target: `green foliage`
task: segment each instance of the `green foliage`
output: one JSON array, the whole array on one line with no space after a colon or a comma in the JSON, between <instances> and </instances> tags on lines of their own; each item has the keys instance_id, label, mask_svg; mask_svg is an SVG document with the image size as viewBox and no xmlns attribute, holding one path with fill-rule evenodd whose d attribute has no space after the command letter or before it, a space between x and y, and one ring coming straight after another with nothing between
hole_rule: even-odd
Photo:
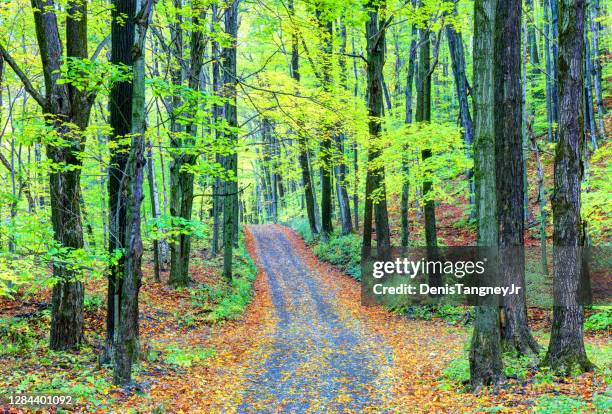
<instances>
[{"instance_id":1,"label":"green foliage","mask_svg":"<svg viewBox=\"0 0 612 414\"><path fill-rule=\"evenodd\" d=\"M334 234L329 237L328 241L319 240L313 250L315 255L322 260L331 263L350 275L357 280L361 280L361 270L360 266L361 260L361 240L357 234L353 234L343 235Z\"/></svg>"},{"instance_id":2,"label":"green foliage","mask_svg":"<svg viewBox=\"0 0 612 414\"><path fill-rule=\"evenodd\" d=\"M95 311L99 310L103 308L105 304L105 298L99 295L95 294L89 295L91 294L85 294L83 306L86 311Z\"/></svg>"},{"instance_id":3,"label":"green foliage","mask_svg":"<svg viewBox=\"0 0 612 414\"><path fill-rule=\"evenodd\" d=\"M181 347L174 345L164 349L164 361L169 364L181 367L190 367L194 364L196 364L214 355L215 351L209 348L193 347Z\"/></svg>"},{"instance_id":4,"label":"green foliage","mask_svg":"<svg viewBox=\"0 0 612 414\"><path fill-rule=\"evenodd\" d=\"M19 354L21 353L30 351L38 342L37 334L30 325L29 320L25 318L9 318L0 318L0 356L5 355Z\"/></svg>"},{"instance_id":5,"label":"green foliage","mask_svg":"<svg viewBox=\"0 0 612 414\"><path fill-rule=\"evenodd\" d=\"M469 382L470 378L470 372L469 361L466 355L455 359L453 359L442 371L442 378L447 381L454 384L465 384Z\"/></svg>"},{"instance_id":6,"label":"green foliage","mask_svg":"<svg viewBox=\"0 0 612 414\"><path fill-rule=\"evenodd\" d=\"M533 409L534 414L577 414L586 413L587 406L586 402L580 399L571 398L563 395L544 395L538 400L536 405Z\"/></svg>"},{"instance_id":7,"label":"green foliage","mask_svg":"<svg viewBox=\"0 0 612 414\"><path fill-rule=\"evenodd\" d=\"M584 327L585 331L594 331L607 330L611 328L612 322L612 308L607 307L601 311L594 313L586 318L584 323Z\"/></svg>"}]
</instances>

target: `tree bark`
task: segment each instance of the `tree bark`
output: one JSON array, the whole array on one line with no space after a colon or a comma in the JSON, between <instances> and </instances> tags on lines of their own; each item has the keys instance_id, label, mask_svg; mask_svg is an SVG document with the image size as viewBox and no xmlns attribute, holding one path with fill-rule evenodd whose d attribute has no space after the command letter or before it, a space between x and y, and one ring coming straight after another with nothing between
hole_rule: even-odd
<instances>
[{"instance_id":1,"label":"tree bark","mask_svg":"<svg viewBox=\"0 0 612 414\"><path fill-rule=\"evenodd\" d=\"M496 0L476 0L474 4L473 94L475 138L474 147L474 173L478 229L478 246L485 248L495 249L498 242L495 152L495 136L493 108L494 94L493 67L493 46ZM500 337L499 316L498 306L476 306L474 326L470 351L470 384L476 389L488 384L497 384L503 380Z\"/></svg>"},{"instance_id":2,"label":"tree bark","mask_svg":"<svg viewBox=\"0 0 612 414\"><path fill-rule=\"evenodd\" d=\"M127 200L126 207L126 228L124 233L125 256L122 283L121 311L119 317L119 323L117 339L115 345L116 352L114 372L114 378L115 384L125 385L131 381L131 373L132 365L139 353L138 296L142 278L141 263L142 257L141 218L140 211L144 193L143 186L145 163L144 153L145 147L144 139L146 114L145 107L146 94L145 89L145 75L144 52L146 34L153 7L156 0L130 0L135 2L136 11L133 44L130 49L132 53L133 85L132 104L131 143L123 190Z\"/></svg>"},{"instance_id":3,"label":"tree bark","mask_svg":"<svg viewBox=\"0 0 612 414\"><path fill-rule=\"evenodd\" d=\"M559 48L558 67L560 108L559 129L559 138L555 151L554 176L554 194L552 199L553 217L553 266L554 270L553 281L554 303L551 336L547 354L543 363L556 371L568 374L578 371L589 371L594 368L586 356L583 337L583 309L577 294L580 289L582 267L580 251L583 241L581 234L580 199L582 160L581 147L584 140L584 119L582 103L584 89L583 84L584 17L585 7L585 0L562 0L559 4Z\"/></svg>"},{"instance_id":4,"label":"tree bark","mask_svg":"<svg viewBox=\"0 0 612 414\"><path fill-rule=\"evenodd\" d=\"M225 170L231 177L231 181L226 181L225 185L223 215L223 237L224 259L223 275L228 280L232 280L232 266L234 234L238 211L237 155L233 149L237 140L237 133L233 131L226 132L228 142L233 152L225 157ZM224 96L227 100L225 104L225 117L229 128L237 128L236 87L236 53L238 29L238 10L239 0L234 0L226 7L224 19L225 31L231 42L230 46L223 48L223 68Z\"/></svg>"},{"instance_id":5,"label":"tree bark","mask_svg":"<svg viewBox=\"0 0 612 414\"><path fill-rule=\"evenodd\" d=\"M382 131L383 97L382 73L385 60L385 36L387 28L386 21L382 12L385 6L384 2L375 2L369 1L367 6L368 12L368 18L366 22L367 56L367 87L369 119L368 123L370 142L368 150L368 164L376 163L382 152L379 141ZM376 229L377 251L377 257L381 260L389 259L391 254L390 234L387 209L384 166L377 163L375 167L368 168L366 176L366 186L364 216L364 226L362 246L362 260L367 260L371 257L372 219L373 215Z\"/></svg>"},{"instance_id":6,"label":"tree bark","mask_svg":"<svg viewBox=\"0 0 612 414\"><path fill-rule=\"evenodd\" d=\"M497 213L499 225L499 240L500 254L499 259L500 279L507 286L513 284L521 288L518 294L505 297L503 306L505 325L502 325L502 338L504 345L523 354L537 354L538 346L532 336L527 323L527 314L525 288L524 235L524 170L522 124L523 110L521 79L521 3L513 0L497 0L494 46L494 78L495 92L494 107L496 168L502 172L496 176L497 196Z\"/></svg>"}]
</instances>

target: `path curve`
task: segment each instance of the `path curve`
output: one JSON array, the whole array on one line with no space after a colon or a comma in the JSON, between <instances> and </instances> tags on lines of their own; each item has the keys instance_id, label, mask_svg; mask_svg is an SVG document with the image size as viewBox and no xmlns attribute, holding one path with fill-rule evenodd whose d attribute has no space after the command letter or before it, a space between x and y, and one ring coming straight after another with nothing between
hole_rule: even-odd
<instances>
[{"instance_id":1,"label":"path curve","mask_svg":"<svg viewBox=\"0 0 612 414\"><path fill-rule=\"evenodd\" d=\"M381 403L380 397L390 386L387 373L391 362L391 351L380 338L357 319L340 312L333 290L324 285L321 274L302 260L280 226L270 225L248 226L254 240L256 257L261 269L266 274L277 323L269 349L264 350L251 365L259 367L246 374L249 385L242 393L242 403L238 409L240 413L262 412L266 413L357 412L379 412Z\"/></svg>"}]
</instances>

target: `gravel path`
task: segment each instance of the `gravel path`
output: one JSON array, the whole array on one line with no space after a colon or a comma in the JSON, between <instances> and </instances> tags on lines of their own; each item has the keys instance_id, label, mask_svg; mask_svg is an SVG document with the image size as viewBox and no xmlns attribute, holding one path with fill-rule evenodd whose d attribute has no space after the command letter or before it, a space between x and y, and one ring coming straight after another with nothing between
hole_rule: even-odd
<instances>
[{"instance_id":1,"label":"gravel path","mask_svg":"<svg viewBox=\"0 0 612 414\"><path fill-rule=\"evenodd\" d=\"M376 335L369 331L354 317L341 309L335 299L333 290L324 285L321 278L326 277L310 267L301 259L280 227L267 225L249 227L255 239L256 252L259 262L267 276L274 310L278 320L271 349L266 349L260 356L262 361L253 361L252 365L260 367L246 374L251 385L244 391L243 402L238 411L244 413L258 412L275 413L338 412L378 412L380 397L389 386L385 373L390 363L391 352Z\"/></svg>"}]
</instances>

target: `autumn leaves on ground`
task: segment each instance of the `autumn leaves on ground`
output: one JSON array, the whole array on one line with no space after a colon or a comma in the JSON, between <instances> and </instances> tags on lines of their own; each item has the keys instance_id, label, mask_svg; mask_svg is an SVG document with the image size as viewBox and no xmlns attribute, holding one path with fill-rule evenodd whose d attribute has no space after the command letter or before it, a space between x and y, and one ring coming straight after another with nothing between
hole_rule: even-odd
<instances>
[{"instance_id":1,"label":"autumn leaves on ground","mask_svg":"<svg viewBox=\"0 0 612 414\"><path fill-rule=\"evenodd\" d=\"M109 412L294 413L422 412L427 413L528 412L537 406L545 410L547 399L583 401L582 412L597 412L592 397L604 394L606 386L601 370L574 378L558 378L529 366L528 361L506 365L507 383L501 388L484 390L477 394L467 392L462 381L467 380L467 348L470 328L465 326L465 316L453 323L438 317L430 320L408 318L379 307L361 307L359 283L330 265L318 260L297 234L283 225L248 226L245 238L249 254L256 262L258 272L253 284L252 300L244 310L237 298L215 298L221 290L217 269L198 263L193 268L194 285L202 288L176 291L153 281L147 271L142 291L141 328L142 357L135 374L136 386L125 388L111 387L109 370L96 361L103 332L104 311L90 299L87 304L86 333L89 345L74 353L52 353L41 341L23 358L2 358L2 387L21 392L65 392L76 396L78 403L73 409L78 412ZM22 303L3 301L3 316L21 314L28 317L21 340L34 342L43 337L49 317L37 306ZM610 363L608 337L600 334L586 337L593 361ZM245 253L238 261L237 279L250 282L249 271L254 269ZM88 299L104 292L100 284L87 293Z\"/></svg>"}]
</instances>

